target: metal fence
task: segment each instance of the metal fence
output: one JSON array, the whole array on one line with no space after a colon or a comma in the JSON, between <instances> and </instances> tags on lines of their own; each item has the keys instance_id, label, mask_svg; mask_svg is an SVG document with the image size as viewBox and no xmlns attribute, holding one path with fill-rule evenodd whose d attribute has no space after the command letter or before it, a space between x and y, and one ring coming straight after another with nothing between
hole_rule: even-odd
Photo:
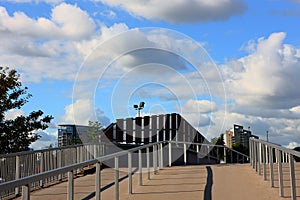
<instances>
[{"instance_id":1,"label":"metal fence","mask_svg":"<svg viewBox=\"0 0 300 200\"><path fill-rule=\"evenodd\" d=\"M2 183L14 180L59 168L92 159L104 155L106 151L108 144L89 144L85 145L80 145L64 147L41 150L24 152L8 154L4 154L0 155L0 183ZM67 177L67 174L63 173L54 176L50 176L44 179L31 183L30 187L34 189L62 179ZM16 195L20 193L20 188L17 188L4 191L0 191L0 199L7 196ZM73 173L79 173L81 169L79 168Z\"/></svg>"},{"instance_id":2,"label":"metal fence","mask_svg":"<svg viewBox=\"0 0 300 200\"><path fill-rule=\"evenodd\" d=\"M127 157L126 167L128 171L128 192L132 194L132 181L133 153L137 154L137 161L136 163L138 168L139 184L142 185L143 165L146 169L147 177L150 178L150 168L151 160L154 174L156 174L157 170L163 168L166 161L168 166L172 166L177 158L173 156L175 147L182 152L184 163L185 164L189 162L187 152L191 150L189 147L196 146L196 149L203 149L199 147L204 145L205 149L218 149L222 149L226 152L226 147L222 146L215 146L211 144L205 144L182 142L159 142L155 143L149 144L126 150L102 156L66 166L32 175L6 182L0 184L0 191L4 192L13 190L22 187L22 199L30 199L30 193L35 183L38 183L42 180L46 180L52 177L58 177L62 174L67 174L68 182L68 199L74 199L74 173L85 166L96 165L95 191L97 200L100 199L101 191L101 172L100 174L101 165L106 161L112 160L115 171L115 199L119 199L119 173L120 159L126 157ZM239 157L243 157L243 162L249 158L246 155L235 152ZM213 159L213 151L208 151L206 157L209 159ZM200 151L197 151L197 157L200 156ZM226 162L226 154L225 152L224 159Z\"/></svg>"},{"instance_id":3,"label":"metal fence","mask_svg":"<svg viewBox=\"0 0 300 200\"><path fill-rule=\"evenodd\" d=\"M269 165L270 186L274 188L274 164L278 163L277 164L278 171L279 193L280 197L284 197L283 171L283 163L288 163L289 167L290 175L290 182L291 194L292 200L297 200L296 189L295 163L295 157L300 158L300 152L295 151L287 148L285 148L276 144L252 138L251 138L249 143L250 151L250 163L253 168L259 175L263 175L264 180L267 180L267 165Z\"/></svg>"}]
</instances>

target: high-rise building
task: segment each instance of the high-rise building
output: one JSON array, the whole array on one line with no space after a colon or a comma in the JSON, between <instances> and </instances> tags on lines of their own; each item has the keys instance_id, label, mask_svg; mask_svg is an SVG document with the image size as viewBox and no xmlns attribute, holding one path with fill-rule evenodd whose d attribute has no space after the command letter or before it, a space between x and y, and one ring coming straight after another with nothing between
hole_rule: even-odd
<instances>
[{"instance_id":1,"label":"high-rise building","mask_svg":"<svg viewBox=\"0 0 300 200\"><path fill-rule=\"evenodd\" d=\"M225 145L230 148L232 148L232 145L234 141L233 131L231 130L226 130L225 137Z\"/></svg>"},{"instance_id":2,"label":"high-rise building","mask_svg":"<svg viewBox=\"0 0 300 200\"><path fill-rule=\"evenodd\" d=\"M72 124L62 124L64 125L59 125L58 130L58 146L64 146L77 144L81 144L83 139L87 132L89 128L89 126L85 126Z\"/></svg>"},{"instance_id":3,"label":"high-rise building","mask_svg":"<svg viewBox=\"0 0 300 200\"><path fill-rule=\"evenodd\" d=\"M258 136L252 135L251 131L250 130L246 130L240 125L234 124L233 129L234 130L227 130L225 136L226 137L225 142L228 147L231 149L233 144L240 144L248 148L249 148L249 138L251 137L258 138Z\"/></svg>"}]
</instances>

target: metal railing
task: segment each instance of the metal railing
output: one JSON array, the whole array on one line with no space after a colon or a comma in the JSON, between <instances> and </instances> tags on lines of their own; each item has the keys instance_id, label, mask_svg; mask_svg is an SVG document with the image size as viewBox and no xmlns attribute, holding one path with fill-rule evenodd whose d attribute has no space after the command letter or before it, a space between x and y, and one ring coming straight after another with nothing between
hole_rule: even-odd
<instances>
[{"instance_id":1,"label":"metal railing","mask_svg":"<svg viewBox=\"0 0 300 200\"><path fill-rule=\"evenodd\" d=\"M97 157L104 155L107 151L107 147L109 144L99 143L101 144L92 144L78 145L55 148L40 150L23 152L8 154L0 154L0 183L14 180L44 172L59 168L73 164L82 162ZM50 176L46 178L31 184L31 188L37 188L42 187L48 184L62 179L68 176L63 173L55 176ZM13 195L18 195L20 192L20 188L15 188L4 192L0 192L0 198ZM80 168L73 173L80 173Z\"/></svg>"},{"instance_id":2,"label":"metal railing","mask_svg":"<svg viewBox=\"0 0 300 200\"><path fill-rule=\"evenodd\" d=\"M167 153L168 157L168 164L170 167L176 158L172 157L173 148L179 147L179 150L183 150L184 163L185 165L188 161L187 151L190 151L188 147L195 146L199 150L201 146L206 147L208 150L207 155L208 159L214 159L212 149L224 149L226 151L227 147L208 144L181 142L157 142L126 150L121 151L107 155L102 156L75 164L70 165L47 171L10 181L6 182L0 184L0 192L14 190L12 189L22 187L22 199L30 199L30 192L33 183L63 174L67 174L68 182L68 188L67 195L69 200L74 199L74 174L77 169L92 165L96 165L95 191L97 200L100 199L101 187L101 165L106 161L113 160L114 164L115 174L114 180L115 184L115 200L119 199L119 161L122 156L127 156L128 162L127 161L128 179L128 191L130 195L132 192L132 176L133 172L132 169L133 153L137 152L138 162L137 161L138 167L139 181L139 185L142 185L142 178L143 160L147 162L143 165L146 166L147 176L150 180L150 152L152 155L152 166L154 174L156 174L158 170L164 168L164 153ZM235 152L236 153L245 160L247 160L249 156ZM197 156L201 153L197 150ZM226 152L224 159L226 162Z\"/></svg>"},{"instance_id":3,"label":"metal railing","mask_svg":"<svg viewBox=\"0 0 300 200\"><path fill-rule=\"evenodd\" d=\"M294 157L300 157L300 152L295 151L278 145L273 143L271 143L261 140L251 138L249 143L250 151L250 163L253 168L259 175L263 175L264 180L267 180L267 163L269 167L270 186L274 188L274 164L277 163L278 171L279 193L280 197L284 197L283 171L282 167L283 163L289 163L290 178L290 182L291 194L292 200L297 200L296 189L295 164L295 160Z\"/></svg>"}]
</instances>

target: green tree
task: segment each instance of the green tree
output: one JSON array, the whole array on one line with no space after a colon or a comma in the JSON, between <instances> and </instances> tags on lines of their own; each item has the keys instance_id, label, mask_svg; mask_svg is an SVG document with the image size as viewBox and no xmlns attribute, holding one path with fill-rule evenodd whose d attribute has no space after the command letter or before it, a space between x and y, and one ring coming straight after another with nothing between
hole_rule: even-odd
<instances>
[{"instance_id":1,"label":"green tree","mask_svg":"<svg viewBox=\"0 0 300 200\"><path fill-rule=\"evenodd\" d=\"M12 69L11 71L8 67L0 67L0 154L17 152L27 150L30 144L40 138L41 136L33 132L36 130L45 130L48 126L53 117L49 115L42 117L43 113L44 112L40 110L36 111L32 111L28 116L19 116L14 119L6 119L5 114L9 111L15 109L21 109L22 106L28 102L28 100L32 95L27 92L28 88L26 87L23 88L21 83L19 79L20 77L16 70Z\"/></svg>"},{"instance_id":2,"label":"green tree","mask_svg":"<svg viewBox=\"0 0 300 200\"><path fill-rule=\"evenodd\" d=\"M104 128L102 126L100 122L96 121L95 122L89 121L88 124L89 128L87 132L87 137L88 143L97 143L101 142L101 136L103 132Z\"/></svg>"}]
</instances>

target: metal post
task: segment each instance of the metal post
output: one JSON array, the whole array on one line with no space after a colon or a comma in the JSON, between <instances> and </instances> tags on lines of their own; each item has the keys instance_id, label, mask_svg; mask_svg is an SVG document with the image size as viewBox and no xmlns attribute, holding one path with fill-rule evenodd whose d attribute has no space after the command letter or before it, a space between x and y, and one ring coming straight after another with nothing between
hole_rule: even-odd
<instances>
[{"instance_id":1,"label":"metal post","mask_svg":"<svg viewBox=\"0 0 300 200\"><path fill-rule=\"evenodd\" d=\"M128 152L128 193L131 194L132 194L132 152Z\"/></svg>"},{"instance_id":2,"label":"metal post","mask_svg":"<svg viewBox=\"0 0 300 200\"><path fill-rule=\"evenodd\" d=\"M260 167L261 161L261 150L262 146L261 148L261 143L258 143L258 151L257 156L258 154L257 161L258 159L257 165L258 163L258 168L257 171L258 169L258 174L261 175L261 165Z\"/></svg>"},{"instance_id":3,"label":"metal post","mask_svg":"<svg viewBox=\"0 0 300 200\"><path fill-rule=\"evenodd\" d=\"M273 164L273 148L271 147L269 147L269 159L270 173L270 183L271 187L274 187L274 179Z\"/></svg>"},{"instance_id":4,"label":"metal post","mask_svg":"<svg viewBox=\"0 0 300 200\"><path fill-rule=\"evenodd\" d=\"M224 163L227 163L226 152L226 147L224 147Z\"/></svg>"},{"instance_id":5,"label":"metal post","mask_svg":"<svg viewBox=\"0 0 300 200\"><path fill-rule=\"evenodd\" d=\"M210 146L207 146L207 150L208 160L209 164L211 159L210 158Z\"/></svg>"},{"instance_id":6,"label":"metal post","mask_svg":"<svg viewBox=\"0 0 300 200\"><path fill-rule=\"evenodd\" d=\"M19 179L20 177L20 157L18 154L16 157L16 163L15 168L16 172L15 175L15 179ZM15 190L15 195L18 195L20 191L19 192L19 187L16 187Z\"/></svg>"},{"instance_id":7,"label":"metal post","mask_svg":"<svg viewBox=\"0 0 300 200\"><path fill-rule=\"evenodd\" d=\"M142 186L142 151L140 150L138 150L138 154L139 168L139 185Z\"/></svg>"},{"instance_id":8,"label":"metal post","mask_svg":"<svg viewBox=\"0 0 300 200\"><path fill-rule=\"evenodd\" d=\"M74 198L74 182L73 171L69 171L68 174L68 200L73 200Z\"/></svg>"},{"instance_id":9,"label":"metal post","mask_svg":"<svg viewBox=\"0 0 300 200\"><path fill-rule=\"evenodd\" d=\"M169 143L169 167L171 167L172 163L172 147L170 141Z\"/></svg>"},{"instance_id":10,"label":"metal post","mask_svg":"<svg viewBox=\"0 0 300 200\"><path fill-rule=\"evenodd\" d=\"M289 154L289 158L290 172L290 178L291 188L291 192L292 200L296 200L296 189L295 174L294 159L293 155L291 154Z\"/></svg>"},{"instance_id":11,"label":"metal post","mask_svg":"<svg viewBox=\"0 0 300 200\"><path fill-rule=\"evenodd\" d=\"M158 173L157 172L157 156L156 145L153 145L153 166L154 174Z\"/></svg>"},{"instance_id":12,"label":"metal post","mask_svg":"<svg viewBox=\"0 0 300 200\"><path fill-rule=\"evenodd\" d=\"M196 145L197 159L197 164L199 164L199 145Z\"/></svg>"},{"instance_id":13,"label":"metal post","mask_svg":"<svg viewBox=\"0 0 300 200\"><path fill-rule=\"evenodd\" d=\"M266 165L266 156L267 152L265 146L266 145L263 145L262 152L262 156L263 170L263 176L265 182L267 180Z\"/></svg>"},{"instance_id":14,"label":"metal post","mask_svg":"<svg viewBox=\"0 0 300 200\"><path fill-rule=\"evenodd\" d=\"M150 180L150 157L149 153L150 155L149 151L149 147L147 147L146 150L146 155L147 159L146 157L147 161L147 179Z\"/></svg>"},{"instance_id":15,"label":"metal post","mask_svg":"<svg viewBox=\"0 0 300 200\"><path fill-rule=\"evenodd\" d=\"M160 168L162 169L164 165L163 162L163 145L164 144L160 143L160 155L161 153L160 160L161 158L160 162L161 164Z\"/></svg>"},{"instance_id":16,"label":"metal post","mask_svg":"<svg viewBox=\"0 0 300 200\"><path fill-rule=\"evenodd\" d=\"M115 200L119 200L119 158L117 157L115 157Z\"/></svg>"},{"instance_id":17,"label":"metal post","mask_svg":"<svg viewBox=\"0 0 300 200\"><path fill-rule=\"evenodd\" d=\"M27 185L22 186L22 200L30 200L30 189L29 184L25 184Z\"/></svg>"},{"instance_id":18,"label":"metal post","mask_svg":"<svg viewBox=\"0 0 300 200\"><path fill-rule=\"evenodd\" d=\"M282 165L282 153L281 151L277 149L277 153L278 169L278 177L279 185L280 197L283 197L284 196L283 181Z\"/></svg>"},{"instance_id":19,"label":"metal post","mask_svg":"<svg viewBox=\"0 0 300 200\"><path fill-rule=\"evenodd\" d=\"M183 146L184 144L184 165L188 164L187 163L187 152L186 145L184 142Z\"/></svg>"},{"instance_id":20,"label":"metal post","mask_svg":"<svg viewBox=\"0 0 300 200\"><path fill-rule=\"evenodd\" d=\"M102 163L98 162L96 164L96 178L95 176L96 182L96 189L95 187L96 191L96 200L100 200L101 198L101 164Z\"/></svg>"}]
</instances>

